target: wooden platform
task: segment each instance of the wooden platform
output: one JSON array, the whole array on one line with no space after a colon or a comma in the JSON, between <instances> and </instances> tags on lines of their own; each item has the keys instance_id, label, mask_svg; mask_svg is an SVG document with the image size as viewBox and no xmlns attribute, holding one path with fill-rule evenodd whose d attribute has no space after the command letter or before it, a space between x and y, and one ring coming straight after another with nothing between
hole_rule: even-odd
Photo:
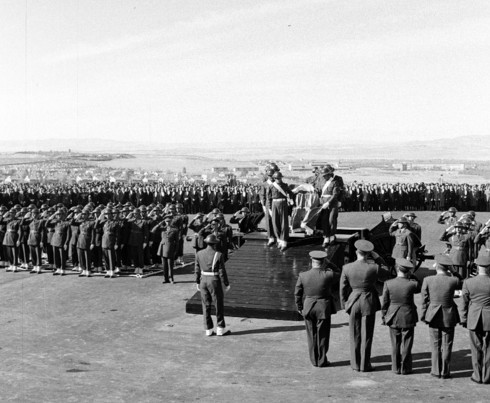
<instances>
[{"instance_id":1,"label":"wooden platform","mask_svg":"<svg viewBox=\"0 0 490 403\"><path fill-rule=\"evenodd\" d=\"M323 239L318 237L292 236L289 241L289 248L282 253L276 246L270 247L266 246L267 239L265 233L252 233L244 237L245 243L241 248L233 252L226 265L231 288L230 292L225 295L225 316L248 317L284 320L302 320L296 309L294 294L294 289L299 273L309 268L309 252L313 250L324 250L321 246ZM338 242L327 250L330 260L340 267L350 258L344 254L352 252L353 243L358 237L357 233L338 235ZM200 293L196 292L186 305L186 312L193 314L202 314L202 309Z\"/></svg>"}]
</instances>

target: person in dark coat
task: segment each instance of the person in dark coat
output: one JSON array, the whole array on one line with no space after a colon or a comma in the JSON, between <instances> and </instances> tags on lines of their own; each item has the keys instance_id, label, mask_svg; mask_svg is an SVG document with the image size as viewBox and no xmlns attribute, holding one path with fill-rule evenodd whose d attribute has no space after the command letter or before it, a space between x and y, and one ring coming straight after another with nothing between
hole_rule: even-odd
<instances>
[{"instance_id":1,"label":"person in dark coat","mask_svg":"<svg viewBox=\"0 0 490 403\"><path fill-rule=\"evenodd\" d=\"M337 284L340 277L340 271L335 265L326 263L327 253L323 251L313 251L309 254L311 258L311 269L307 271L300 273L295 288L295 298L298 311L304 318L305 322L310 360L313 366L318 367L327 367L330 363L327 358L329 344L331 321L331 315L336 313L335 305L333 300L332 291L333 286Z\"/></svg>"},{"instance_id":2,"label":"person in dark coat","mask_svg":"<svg viewBox=\"0 0 490 403\"><path fill-rule=\"evenodd\" d=\"M211 307L213 303L215 304L217 320L217 328L216 335L221 336L230 333L226 329L224 315L224 296L222 282L225 286L228 293L230 287L225 267L224 255L215 248L219 241L214 234L210 234L204 239L207 246L204 250L199 251L196 256L195 266L196 284L197 291L200 291L201 295L205 332L206 336L212 336L214 327L211 315Z\"/></svg>"},{"instance_id":3,"label":"person in dark coat","mask_svg":"<svg viewBox=\"0 0 490 403\"><path fill-rule=\"evenodd\" d=\"M429 325L429 331L432 353L432 365L431 374L432 376L445 379L450 378L450 363L455 327L460 321L458 310L454 300L454 293L461 283L459 279L451 276L452 265L452 261L450 257L444 254L440 254L436 256L436 275L424 278L421 294L422 300L421 321Z\"/></svg>"},{"instance_id":4,"label":"person in dark coat","mask_svg":"<svg viewBox=\"0 0 490 403\"><path fill-rule=\"evenodd\" d=\"M468 262L473 259L474 246L473 245L474 241L471 235L467 233L467 226L462 222L458 221L452 227L448 227L442 235L440 240L446 242L449 250L449 256L451 257L454 267L462 278L468 278Z\"/></svg>"},{"instance_id":5,"label":"person in dark coat","mask_svg":"<svg viewBox=\"0 0 490 403\"><path fill-rule=\"evenodd\" d=\"M414 302L414 294L420 292L420 285L415 277L409 273L414 267L412 263L406 259L398 258L396 262L397 277L384 283L381 308L382 314L382 324L390 327L390 336L392 348L392 371L396 373L405 375L412 373L412 356L411 352L414 339L414 328L418 320L417 309Z\"/></svg>"},{"instance_id":6,"label":"person in dark coat","mask_svg":"<svg viewBox=\"0 0 490 403\"><path fill-rule=\"evenodd\" d=\"M408 260L415 261L416 244L415 235L412 233L409 222L406 217L401 217L401 218L393 222L390 227L389 230L390 235L395 237L396 240L393 248L392 255L393 259L400 258L404 258Z\"/></svg>"},{"instance_id":7,"label":"person in dark coat","mask_svg":"<svg viewBox=\"0 0 490 403\"><path fill-rule=\"evenodd\" d=\"M117 210L108 208L101 215L98 220L98 225L101 225L103 234L102 237L101 244L104 260L106 271L105 278L114 278L117 265L116 252L119 247L120 229L120 225L118 221L114 219Z\"/></svg>"},{"instance_id":8,"label":"person in dark coat","mask_svg":"<svg viewBox=\"0 0 490 403\"><path fill-rule=\"evenodd\" d=\"M335 236L337 231L338 212L344 195L344 186L343 179L334 173L335 169L330 165L326 164L321 170L314 183L314 186L320 197L321 208L321 212L319 217L317 226L319 225L323 233L324 240L323 245L325 247L336 240Z\"/></svg>"},{"instance_id":9,"label":"person in dark coat","mask_svg":"<svg viewBox=\"0 0 490 403\"><path fill-rule=\"evenodd\" d=\"M464 281L462 291L462 298L463 302L461 312L461 324L469 330L470 344L473 368L473 373L470 380L479 383L490 384L490 256L486 255L481 255L475 262L478 267L478 275Z\"/></svg>"},{"instance_id":10,"label":"person in dark coat","mask_svg":"<svg viewBox=\"0 0 490 403\"><path fill-rule=\"evenodd\" d=\"M162 259L164 274L164 283L170 283L174 284L174 279L173 275L174 267L174 261L178 246L180 233L178 228L179 224L179 217L175 216L167 215L161 222L154 226L151 232L154 233L161 231L161 239L157 253Z\"/></svg>"},{"instance_id":11,"label":"person in dark coat","mask_svg":"<svg viewBox=\"0 0 490 403\"><path fill-rule=\"evenodd\" d=\"M381 307L376 286L379 267L373 262L371 263L368 259L374 249L374 245L370 242L365 240L359 240L355 242L357 261L344 265L340 282L340 293L341 305L349 316L350 345L351 359L351 367L356 371L368 372L373 370L370 360L376 313Z\"/></svg>"},{"instance_id":12,"label":"person in dark coat","mask_svg":"<svg viewBox=\"0 0 490 403\"><path fill-rule=\"evenodd\" d=\"M67 214L66 208L60 207L57 212L48 219L47 224L49 226L54 226L54 232L51 239L51 244L53 248L54 261L56 270L52 275L65 275L67 256L68 258L68 250L71 233L70 222L66 220Z\"/></svg>"}]
</instances>

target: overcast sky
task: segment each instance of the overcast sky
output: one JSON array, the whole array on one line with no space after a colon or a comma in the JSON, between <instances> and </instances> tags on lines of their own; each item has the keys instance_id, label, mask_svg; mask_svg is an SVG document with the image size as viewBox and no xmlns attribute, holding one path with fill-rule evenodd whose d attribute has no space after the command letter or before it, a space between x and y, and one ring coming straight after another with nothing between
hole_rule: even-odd
<instances>
[{"instance_id":1,"label":"overcast sky","mask_svg":"<svg viewBox=\"0 0 490 403\"><path fill-rule=\"evenodd\" d=\"M143 141L196 142L318 139L322 141L392 141L490 134L490 1L416 0L235 0L0 0L0 137L22 139L72 137L139 139Z\"/></svg>"}]
</instances>

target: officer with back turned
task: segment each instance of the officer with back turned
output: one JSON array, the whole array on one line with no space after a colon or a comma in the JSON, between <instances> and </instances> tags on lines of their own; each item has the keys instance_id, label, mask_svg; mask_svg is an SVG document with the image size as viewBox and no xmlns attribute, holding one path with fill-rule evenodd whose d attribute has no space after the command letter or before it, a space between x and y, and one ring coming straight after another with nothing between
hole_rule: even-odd
<instances>
[{"instance_id":1,"label":"officer with back turned","mask_svg":"<svg viewBox=\"0 0 490 403\"><path fill-rule=\"evenodd\" d=\"M309 253L311 260L311 269L307 271L300 273L295 288L295 296L297 308L300 314L304 317L306 329L309 354L312 365L316 367L324 367L330 364L327 358L329 344L331 321L331 315L336 313L336 310L332 294L332 288L337 284L340 277L340 270L334 265L327 261L327 253L323 251L313 251Z\"/></svg>"}]
</instances>

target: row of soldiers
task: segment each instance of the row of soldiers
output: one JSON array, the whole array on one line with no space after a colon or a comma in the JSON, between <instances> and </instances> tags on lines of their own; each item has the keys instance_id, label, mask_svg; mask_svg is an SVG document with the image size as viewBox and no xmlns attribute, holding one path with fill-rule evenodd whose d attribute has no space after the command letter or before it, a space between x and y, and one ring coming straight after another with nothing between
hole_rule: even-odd
<instances>
[{"instance_id":1,"label":"row of soldiers","mask_svg":"<svg viewBox=\"0 0 490 403\"><path fill-rule=\"evenodd\" d=\"M431 351L431 376L443 379L451 378L451 356L456 324L460 324L469 330L473 370L471 381L478 383L490 384L490 255L480 255L476 261L478 271L475 277L463 281L453 276L454 270L451 258L445 254L436 255L436 275L425 277L422 283L412 274L414 266L408 259L396 258L397 277L384 283L383 295L380 301L376 285L381 268L375 262L380 258L374 251L374 244L365 240L358 240L355 244L357 261L343 265L342 271L326 259L327 255L324 251L311 251L312 268L299 274L295 290L296 303L299 312L305 319L310 360L314 366L323 367L330 365L327 356L329 345L331 315L336 313L333 290L338 286L341 305L349 316L350 363L354 371L369 372L375 370L371 363L371 352L377 311L381 311L382 324L389 328L392 351L392 371L398 374L407 375L412 373L412 347L414 343L414 329L419 319L414 294L421 292L420 321L428 325ZM459 309L454 299L457 289L461 290L462 300Z\"/></svg>"},{"instance_id":2,"label":"row of soldiers","mask_svg":"<svg viewBox=\"0 0 490 403\"><path fill-rule=\"evenodd\" d=\"M210 234L215 235L219 241L217 247L227 259L229 250L239 246L230 225L226 224L224 215L216 207L208 214L199 213L189 221L189 216L184 213L182 204L154 205L135 207L128 203L121 207L110 202L105 206L89 203L85 206L76 206L68 209L62 204L52 207L43 204L39 209L34 204L27 207L15 206L9 210L4 206L0 206L0 264L7 265L7 271L31 270L31 273L41 273L43 265L43 255L46 255L48 266L54 269L54 275L66 275L67 261L71 260L72 267L80 272L80 276L91 276L93 272L105 272L105 277L114 278L121 270L126 271L134 265L134 274L141 276L148 267L159 269L161 265L164 272L165 282L174 282L173 270L175 262L183 265L184 241L191 241L196 252L206 247L204 240ZM263 217L263 213L252 213L245 207L234 213L229 222L237 225L242 234L254 231ZM187 236L189 228L194 231L194 236Z\"/></svg>"}]
</instances>

